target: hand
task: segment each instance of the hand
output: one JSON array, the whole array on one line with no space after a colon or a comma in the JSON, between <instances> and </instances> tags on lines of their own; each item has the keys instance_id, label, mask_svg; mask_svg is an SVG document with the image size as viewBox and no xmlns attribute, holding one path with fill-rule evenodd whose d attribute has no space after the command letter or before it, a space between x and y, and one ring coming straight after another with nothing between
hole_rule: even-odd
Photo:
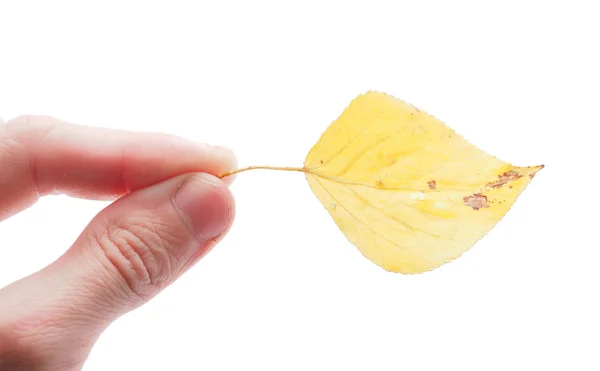
<instances>
[{"instance_id":1,"label":"hand","mask_svg":"<svg viewBox=\"0 0 600 371\"><path fill-rule=\"evenodd\" d=\"M57 193L87 199L118 199L96 216L66 253L49 266L0 290L0 370L79 370L102 331L118 317L148 301L203 257L228 230L234 216L234 202L227 184L214 176L235 168L235 160L231 152L223 148L194 143L175 137L159 134L123 132L72 125L47 117L20 117L0 126L0 222L33 205L40 196ZM4 242L0 248L3 259L10 259L10 247Z\"/></svg>"}]
</instances>

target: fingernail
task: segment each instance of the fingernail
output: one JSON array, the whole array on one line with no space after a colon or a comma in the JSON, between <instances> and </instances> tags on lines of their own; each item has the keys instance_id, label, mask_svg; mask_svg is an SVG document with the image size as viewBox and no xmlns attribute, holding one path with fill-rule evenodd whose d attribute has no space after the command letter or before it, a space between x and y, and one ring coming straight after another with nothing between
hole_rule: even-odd
<instances>
[{"instance_id":1,"label":"fingernail","mask_svg":"<svg viewBox=\"0 0 600 371\"><path fill-rule=\"evenodd\" d=\"M198 174L187 179L176 192L173 197L173 202L188 226L198 239L205 241L215 240L225 232L229 225L231 217L231 209L230 198L226 195L222 189L221 181L216 178L206 174Z\"/></svg>"},{"instance_id":2,"label":"fingernail","mask_svg":"<svg viewBox=\"0 0 600 371\"><path fill-rule=\"evenodd\" d=\"M237 169L238 165L237 158L233 150L227 147L215 145L210 146L215 149L221 156L224 160L224 172L233 170ZM231 186L236 177L235 174L227 177L223 180L227 185Z\"/></svg>"},{"instance_id":3,"label":"fingernail","mask_svg":"<svg viewBox=\"0 0 600 371\"><path fill-rule=\"evenodd\" d=\"M225 158L230 160L231 161L236 161L236 157L235 154L232 149L229 148L224 146L217 145L213 145L201 142L196 142L197 145L205 148L211 150L215 151L221 155Z\"/></svg>"},{"instance_id":4,"label":"fingernail","mask_svg":"<svg viewBox=\"0 0 600 371\"><path fill-rule=\"evenodd\" d=\"M222 154L223 158L225 158L227 162L227 165L233 170L237 168L238 164L236 155L235 155L234 151L227 147L221 146L214 146L214 148Z\"/></svg>"},{"instance_id":5,"label":"fingernail","mask_svg":"<svg viewBox=\"0 0 600 371\"><path fill-rule=\"evenodd\" d=\"M229 157L235 158L235 154L234 154L233 150L227 147L218 145L212 145L212 147L221 152L226 154Z\"/></svg>"}]
</instances>

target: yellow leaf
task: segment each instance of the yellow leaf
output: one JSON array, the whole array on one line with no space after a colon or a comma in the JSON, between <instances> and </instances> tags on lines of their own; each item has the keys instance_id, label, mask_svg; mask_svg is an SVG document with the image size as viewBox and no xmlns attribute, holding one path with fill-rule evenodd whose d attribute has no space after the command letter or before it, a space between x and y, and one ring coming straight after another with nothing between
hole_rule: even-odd
<instances>
[{"instance_id":1,"label":"yellow leaf","mask_svg":"<svg viewBox=\"0 0 600 371\"><path fill-rule=\"evenodd\" d=\"M369 92L354 99L339 118L331 124L308 154L302 168L254 166L227 173L220 177L252 169L268 169L304 172L311 189L349 241L357 247L364 256L388 271L411 274L429 271L455 259L475 244L504 216L535 175L543 166L517 167L496 158L478 149L437 119L407 103L383 93Z\"/></svg>"}]
</instances>

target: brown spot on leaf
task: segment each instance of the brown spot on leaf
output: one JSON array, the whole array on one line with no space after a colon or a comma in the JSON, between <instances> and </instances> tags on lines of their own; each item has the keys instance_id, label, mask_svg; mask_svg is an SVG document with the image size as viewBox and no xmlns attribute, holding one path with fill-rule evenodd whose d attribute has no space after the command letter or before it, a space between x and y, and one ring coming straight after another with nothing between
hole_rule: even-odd
<instances>
[{"instance_id":1,"label":"brown spot on leaf","mask_svg":"<svg viewBox=\"0 0 600 371\"><path fill-rule=\"evenodd\" d=\"M380 188L384 187L383 186L383 183L381 179L381 178L378 177L375 181L376 186Z\"/></svg>"},{"instance_id":2,"label":"brown spot on leaf","mask_svg":"<svg viewBox=\"0 0 600 371\"><path fill-rule=\"evenodd\" d=\"M511 171L507 172L502 173L504 174L498 175L498 180L488 183L487 186L493 188L499 188L511 181L517 180L518 179L522 177L522 175L515 171Z\"/></svg>"},{"instance_id":3,"label":"brown spot on leaf","mask_svg":"<svg viewBox=\"0 0 600 371\"><path fill-rule=\"evenodd\" d=\"M475 210L479 210L481 208L487 208L489 207L488 202L488 198L484 195L480 193L477 193L472 195L464 197L463 201L465 205L471 207Z\"/></svg>"},{"instance_id":4,"label":"brown spot on leaf","mask_svg":"<svg viewBox=\"0 0 600 371\"><path fill-rule=\"evenodd\" d=\"M536 171L529 174L530 179L533 179L534 177L537 172L545 167L545 165L541 165L537 166L538 169Z\"/></svg>"},{"instance_id":5,"label":"brown spot on leaf","mask_svg":"<svg viewBox=\"0 0 600 371\"><path fill-rule=\"evenodd\" d=\"M436 180L432 180L427 182L429 189L434 190L436 189Z\"/></svg>"}]
</instances>

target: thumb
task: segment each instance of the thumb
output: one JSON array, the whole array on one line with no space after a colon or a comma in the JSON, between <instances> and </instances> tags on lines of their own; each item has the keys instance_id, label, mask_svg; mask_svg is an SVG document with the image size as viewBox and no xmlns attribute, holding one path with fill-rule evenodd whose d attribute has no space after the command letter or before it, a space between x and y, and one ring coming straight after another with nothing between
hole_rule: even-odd
<instances>
[{"instance_id":1,"label":"thumb","mask_svg":"<svg viewBox=\"0 0 600 371\"><path fill-rule=\"evenodd\" d=\"M42 270L7 287L0 292L0 311L5 315L0 326L9 326L10 333L26 340L17 343L26 348L22 352L39 354L46 361L53 357L49 352L59 357L75 357L72 362L84 359L98 336L116 318L146 302L171 283L209 251L230 227L234 212L234 201L226 184L214 176L203 174L186 174L132 193L113 203L96 216L68 251L54 263ZM73 349L81 349L84 354L73 354Z\"/></svg>"}]
</instances>

